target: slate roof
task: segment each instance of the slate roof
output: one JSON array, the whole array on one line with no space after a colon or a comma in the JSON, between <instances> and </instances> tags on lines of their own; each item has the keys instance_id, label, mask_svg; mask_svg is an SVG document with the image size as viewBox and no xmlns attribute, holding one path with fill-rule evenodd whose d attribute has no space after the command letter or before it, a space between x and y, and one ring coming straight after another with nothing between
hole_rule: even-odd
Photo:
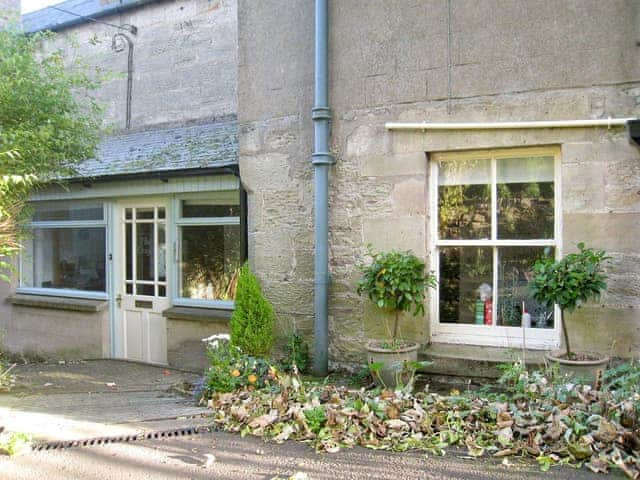
<instances>
[{"instance_id":1,"label":"slate roof","mask_svg":"<svg viewBox=\"0 0 640 480\"><path fill-rule=\"evenodd\" d=\"M52 6L46 7L26 14L22 16L23 29L28 33L31 33L42 30L58 30L89 21L86 17L96 19L108 15L116 14L132 8L140 6L155 0L68 0L58 2Z\"/></svg>"},{"instance_id":2,"label":"slate roof","mask_svg":"<svg viewBox=\"0 0 640 480\"><path fill-rule=\"evenodd\" d=\"M238 133L237 122L231 121L167 129L129 133L106 138L99 146L97 158L86 160L76 167L77 172L72 178L91 178L190 169L199 169L237 165L238 157Z\"/></svg>"}]
</instances>

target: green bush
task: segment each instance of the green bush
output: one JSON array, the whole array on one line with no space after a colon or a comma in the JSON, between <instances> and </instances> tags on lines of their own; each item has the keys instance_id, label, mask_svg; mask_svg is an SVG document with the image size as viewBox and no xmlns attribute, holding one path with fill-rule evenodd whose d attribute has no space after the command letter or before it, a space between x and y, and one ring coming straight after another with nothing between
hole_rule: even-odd
<instances>
[{"instance_id":1,"label":"green bush","mask_svg":"<svg viewBox=\"0 0 640 480\"><path fill-rule=\"evenodd\" d=\"M293 366L295 365L299 373L306 373L310 363L310 357L309 346L305 341L302 335L298 333L289 333L286 338L286 342L284 348L285 357L283 358L282 365L285 371L289 372L293 371Z\"/></svg>"},{"instance_id":2,"label":"green bush","mask_svg":"<svg viewBox=\"0 0 640 480\"><path fill-rule=\"evenodd\" d=\"M264 359L244 354L237 346L231 344L226 336L220 335L212 339L207 348L207 354L210 364L205 372L204 389L204 397L209 398L215 393L225 393L244 388L255 389L263 388L269 385L271 379L275 374L273 367Z\"/></svg>"},{"instance_id":3,"label":"green bush","mask_svg":"<svg viewBox=\"0 0 640 480\"><path fill-rule=\"evenodd\" d=\"M240 270L235 300L235 310L231 319L231 344L238 346L245 354L257 356L266 356L270 351L274 342L274 329L275 317L272 305L263 295L258 281L246 263Z\"/></svg>"},{"instance_id":4,"label":"green bush","mask_svg":"<svg viewBox=\"0 0 640 480\"><path fill-rule=\"evenodd\" d=\"M609 258L603 250L598 251L585 247L584 243L578 243L579 252L570 254L557 261L553 258L549 257L536 261L533 268L533 277L529 286L534 298L551 309L556 303L561 311L561 322L565 341L567 358L573 358L566 326L563 317L565 311L571 312L585 302L591 299L597 299L602 291L606 288L606 277L603 272L603 265Z\"/></svg>"}]
</instances>

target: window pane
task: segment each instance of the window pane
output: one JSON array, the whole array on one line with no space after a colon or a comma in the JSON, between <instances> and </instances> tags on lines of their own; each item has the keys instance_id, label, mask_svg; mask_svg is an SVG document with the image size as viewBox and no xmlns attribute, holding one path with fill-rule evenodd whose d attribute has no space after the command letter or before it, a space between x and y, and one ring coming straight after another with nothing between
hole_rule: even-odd
<instances>
[{"instance_id":1,"label":"window pane","mask_svg":"<svg viewBox=\"0 0 640 480\"><path fill-rule=\"evenodd\" d=\"M104 213L102 204L98 203L93 204L70 204L62 202L57 203L38 204L34 204L33 221L66 221L89 220L95 220L100 221L104 219Z\"/></svg>"},{"instance_id":2,"label":"window pane","mask_svg":"<svg viewBox=\"0 0 640 480\"><path fill-rule=\"evenodd\" d=\"M439 310L441 323L491 324L493 268L493 249L489 247L445 247L440 250L439 261Z\"/></svg>"},{"instance_id":3,"label":"window pane","mask_svg":"<svg viewBox=\"0 0 640 480\"><path fill-rule=\"evenodd\" d=\"M150 284L136 284L136 295L153 296L155 295L154 289L155 289L154 285Z\"/></svg>"},{"instance_id":4,"label":"window pane","mask_svg":"<svg viewBox=\"0 0 640 480\"><path fill-rule=\"evenodd\" d=\"M148 208L137 208L135 209L136 213L136 219L140 220L143 219L153 219L154 217L154 209L155 208L152 207Z\"/></svg>"},{"instance_id":5,"label":"window pane","mask_svg":"<svg viewBox=\"0 0 640 480\"><path fill-rule=\"evenodd\" d=\"M132 243L132 224L130 223L125 225L125 252L126 274L126 280L133 280L133 266Z\"/></svg>"},{"instance_id":6,"label":"window pane","mask_svg":"<svg viewBox=\"0 0 640 480\"><path fill-rule=\"evenodd\" d=\"M190 226L181 228L181 297L211 300L233 300L235 296L235 289L238 270L240 266L240 225L225 225L223 226Z\"/></svg>"},{"instance_id":7,"label":"window pane","mask_svg":"<svg viewBox=\"0 0 640 480\"><path fill-rule=\"evenodd\" d=\"M439 239L488 239L491 235L491 161L487 159L467 160L439 161L438 166L438 207Z\"/></svg>"},{"instance_id":8,"label":"window pane","mask_svg":"<svg viewBox=\"0 0 640 480\"><path fill-rule=\"evenodd\" d=\"M530 321L525 321L525 325L535 328L553 328L554 322L554 314L553 309L548 309L533 299L530 294L529 287L529 281L533 265L537 259L544 256L545 247L499 247L498 252L498 298L497 321L498 325L522 327L523 308L530 316Z\"/></svg>"},{"instance_id":9,"label":"window pane","mask_svg":"<svg viewBox=\"0 0 640 480\"><path fill-rule=\"evenodd\" d=\"M154 280L154 227L153 223L136 223L136 280Z\"/></svg>"},{"instance_id":10,"label":"window pane","mask_svg":"<svg viewBox=\"0 0 640 480\"><path fill-rule=\"evenodd\" d=\"M157 223L158 245L158 249L157 256L158 266L157 264L158 272L158 281L162 282L166 281L166 240L165 225L161 223Z\"/></svg>"},{"instance_id":11,"label":"window pane","mask_svg":"<svg viewBox=\"0 0 640 480\"><path fill-rule=\"evenodd\" d=\"M23 257L23 284L28 287L55 288L73 289L105 292L105 228L101 227L88 228L34 229L32 238L27 242L25 253Z\"/></svg>"},{"instance_id":12,"label":"window pane","mask_svg":"<svg viewBox=\"0 0 640 480\"><path fill-rule=\"evenodd\" d=\"M532 157L530 158L520 158L498 159L497 164L497 195L498 239L550 239L554 237L554 157Z\"/></svg>"},{"instance_id":13,"label":"window pane","mask_svg":"<svg viewBox=\"0 0 640 480\"><path fill-rule=\"evenodd\" d=\"M235 217L240 215L239 209L239 205L225 204L219 204L207 203L203 201L182 201L182 217Z\"/></svg>"}]
</instances>

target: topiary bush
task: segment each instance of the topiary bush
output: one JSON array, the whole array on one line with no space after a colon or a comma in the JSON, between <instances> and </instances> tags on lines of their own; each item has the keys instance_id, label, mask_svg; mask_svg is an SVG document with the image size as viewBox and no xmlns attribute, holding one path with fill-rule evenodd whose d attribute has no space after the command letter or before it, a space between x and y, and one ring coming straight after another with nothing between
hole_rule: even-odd
<instances>
[{"instance_id":1,"label":"topiary bush","mask_svg":"<svg viewBox=\"0 0 640 480\"><path fill-rule=\"evenodd\" d=\"M269 354L275 340L274 333L275 316L272 305L264 296L257 278L246 263L240 270L235 299L235 310L231 319L231 343L240 348L242 352L250 355L263 357Z\"/></svg>"},{"instance_id":2,"label":"topiary bush","mask_svg":"<svg viewBox=\"0 0 640 480\"><path fill-rule=\"evenodd\" d=\"M571 349L569 337L564 319L564 312L571 312L584 303L592 299L598 299L602 291L606 289L606 276L603 268L610 258L606 255L605 251L588 248L582 242L577 245L579 252L572 253L559 260L549 257L536 261L533 268L533 276L529 286L532 294L535 299L551 309L557 304L560 310L560 321L563 331L566 350L566 358L571 359L575 356Z\"/></svg>"},{"instance_id":3,"label":"topiary bush","mask_svg":"<svg viewBox=\"0 0 640 480\"><path fill-rule=\"evenodd\" d=\"M426 272L426 263L408 251L404 252L393 251L387 252L373 252L370 246L368 254L372 260L370 264L359 266L362 276L358 283L357 292L360 296L364 294L380 309L395 313L391 347L396 349L398 341L399 316L401 312L408 312L412 310L415 316L424 314L425 289L434 288L437 284L435 276L432 272Z\"/></svg>"}]
</instances>

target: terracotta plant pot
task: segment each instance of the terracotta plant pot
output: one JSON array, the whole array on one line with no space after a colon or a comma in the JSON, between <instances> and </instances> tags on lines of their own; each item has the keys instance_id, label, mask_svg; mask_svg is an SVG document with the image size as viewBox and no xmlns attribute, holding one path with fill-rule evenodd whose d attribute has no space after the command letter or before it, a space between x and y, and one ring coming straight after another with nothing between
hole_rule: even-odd
<instances>
[{"instance_id":1,"label":"terracotta plant pot","mask_svg":"<svg viewBox=\"0 0 640 480\"><path fill-rule=\"evenodd\" d=\"M381 341L370 340L366 345L368 356L368 365L379 362L383 362L383 367L379 370L379 375L387 388L394 389L400 386L404 386L411 381L411 375L400 378L402 385L398 385L398 372L402 371L404 366L405 362L417 362L419 343L411 343L404 347L396 349L381 348ZM374 374L374 379L376 383L381 384L380 379Z\"/></svg>"},{"instance_id":2,"label":"terracotta plant pot","mask_svg":"<svg viewBox=\"0 0 640 480\"><path fill-rule=\"evenodd\" d=\"M561 357L566 353L563 351L556 351L545 355L545 358L550 362L558 365L560 374L569 374L574 376L575 378L587 380L592 382L595 381L599 371L603 372L606 368L610 360L610 356L606 356L593 360L571 360Z\"/></svg>"}]
</instances>

